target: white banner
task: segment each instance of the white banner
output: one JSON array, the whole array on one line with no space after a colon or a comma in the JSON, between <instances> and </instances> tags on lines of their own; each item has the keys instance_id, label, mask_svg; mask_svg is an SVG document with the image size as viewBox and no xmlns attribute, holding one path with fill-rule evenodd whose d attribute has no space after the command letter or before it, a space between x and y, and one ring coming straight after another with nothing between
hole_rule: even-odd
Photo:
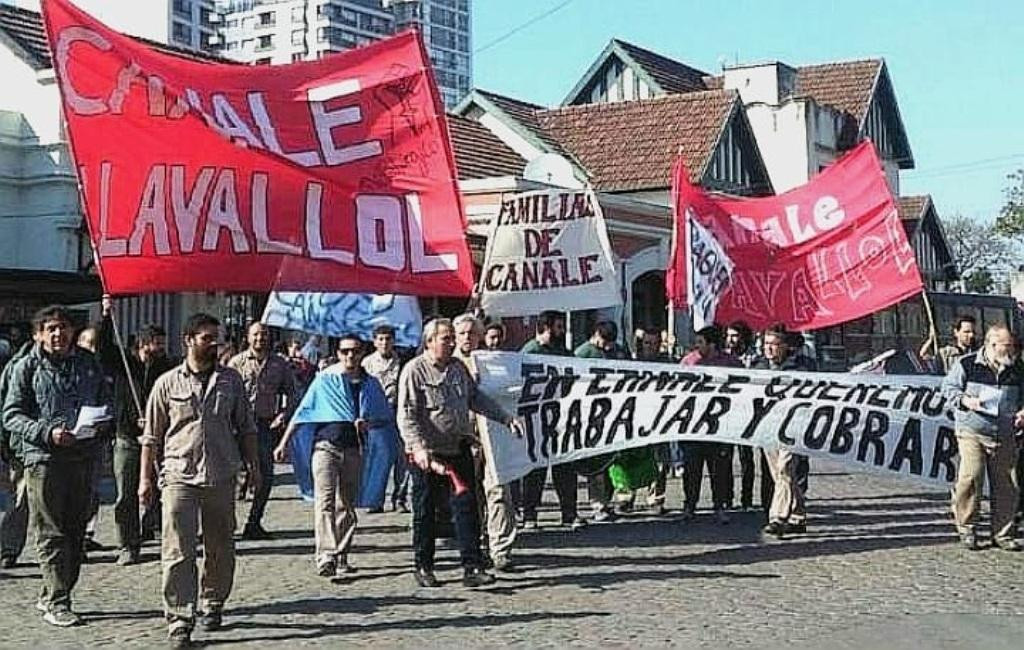
<instances>
[{"instance_id":1,"label":"white banner","mask_svg":"<svg viewBox=\"0 0 1024 650\"><path fill-rule=\"evenodd\" d=\"M415 296L385 294L381 295L342 293L287 292L271 292L261 321L267 325L328 336L339 336L350 333L358 334L366 340L371 340L374 327L383 324L389 325L395 329L395 342L397 346L416 347L421 343L422 321L418 300Z\"/></svg>"},{"instance_id":2,"label":"white banner","mask_svg":"<svg viewBox=\"0 0 1024 650\"><path fill-rule=\"evenodd\" d=\"M503 484L538 468L631 448L676 441L705 441L765 447L780 447L846 464L852 469L874 471L932 485L950 486L956 475L956 445L951 411L941 390L941 378L926 376L885 376L681 366L669 364L485 352L474 354L483 389L525 420L527 434L521 439L510 436L503 426L488 420L496 473Z\"/></svg>"},{"instance_id":3,"label":"white banner","mask_svg":"<svg viewBox=\"0 0 1024 650\"><path fill-rule=\"evenodd\" d=\"M687 228L690 234L687 240L688 278L687 301L692 310L693 318L693 329L699 330L715 323L715 316L720 298L730 284L734 268L734 264L712 233L695 219L692 210L687 209Z\"/></svg>"},{"instance_id":4,"label":"white banner","mask_svg":"<svg viewBox=\"0 0 1024 650\"><path fill-rule=\"evenodd\" d=\"M568 311L591 309L613 306L621 303L620 287L601 209L592 191L578 190L545 190L519 194L503 202L490 236L478 287L482 309L490 316L518 316L536 314L549 309Z\"/></svg>"}]
</instances>

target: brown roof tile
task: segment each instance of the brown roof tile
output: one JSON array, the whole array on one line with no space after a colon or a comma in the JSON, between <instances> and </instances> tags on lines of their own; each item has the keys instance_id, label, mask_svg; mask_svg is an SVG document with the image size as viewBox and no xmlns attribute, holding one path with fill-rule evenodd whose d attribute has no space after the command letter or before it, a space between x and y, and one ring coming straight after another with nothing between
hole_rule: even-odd
<instances>
[{"instance_id":1,"label":"brown roof tile","mask_svg":"<svg viewBox=\"0 0 1024 650\"><path fill-rule=\"evenodd\" d=\"M896 198L897 208L900 219L904 221L919 220L923 218L926 209L931 199L930 195L918 195L916 196L901 196Z\"/></svg>"},{"instance_id":2,"label":"brown roof tile","mask_svg":"<svg viewBox=\"0 0 1024 650\"><path fill-rule=\"evenodd\" d=\"M458 172L458 176L461 180L504 176L521 176L527 161L506 145L484 126L473 120L449 114L447 120Z\"/></svg>"},{"instance_id":3,"label":"brown roof tile","mask_svg":"<svg viewBox=\"0 0 1024 650\"><path fill-rule=\"evenodd\" d=\"M540 139L543 143L557 153L568 157L567 153L557 141L545 133L537 117L539 111L546 110L543 106L487 91L478 89L474 91L489 101Z\"/></svg>"},{"instance_id":4,"label":"brown roof tile","mask_svg":"<svg viewBox=\"0 0 1024 650\"><path fill-rule=\"evenodd\" d=\"M50 53L41 14L34 11L0 3L0 31L23 49L31 59L27 62L35 69L46 69L51 67ZM130 37L154 49L167 53L199 61L233 64L237 62L206 53L174 46L140 37L132 36Z\"/></svg>"},{"instance_id":5,"label":"brown roof tile","mask_svg":"<svg viewBox=\"0 0 1024 650\"><path fill-rule=\"evenodd\" d=\"M595 188L604 191L626 191L669 187L671 180L671 170L677 155L684 155L693 182L700 181L727 118L739 97L734 91L705 91L671 95L645 100L575 106L540 111L535 115L545 132L572 154L587 171Z\"/></svg>"},{"instance_id":6,"label":"brown roof tile","mask_svg":"<svg viewBox=\"0 0 1024 650\"><path fill-rule=\"evenodd\" d=\"M688 66L680 62L627 42L615 39L616 43L639 65L651 76L666 93L680 93L706 90L705 79L708 75L704 72Z\"/></svg>"},{"instance_id":7,"label":"brown roof tile","mask_svg":"<svg viewBox=\"0 0 1024 650\"><path fill-rule=\"evenodd\" d=\"M844 113L849 117L839 138L842 142L848 144L855 142L861 125L869 108L876 80L884 63L880 58L856 61L840 62L797 67L796 94L812 97L818 104L830 106Z\"/></svg>"}]
</instances>

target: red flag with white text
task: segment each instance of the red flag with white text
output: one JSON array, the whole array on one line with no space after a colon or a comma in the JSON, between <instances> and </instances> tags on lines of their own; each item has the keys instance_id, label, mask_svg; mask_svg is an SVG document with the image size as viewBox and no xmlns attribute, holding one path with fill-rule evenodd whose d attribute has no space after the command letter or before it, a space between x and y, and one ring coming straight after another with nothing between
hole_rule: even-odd
<instances>
[{"instance_id":1,"label":"red flag with white text","mask_svg":"<svg viewBox=\"0 0 1024 650\"><path fill-rule=\"evenodd\" d=\"M682 161L675 166L673 182L674 209L677 234L665 284L669 299L680 310L688 304L687 287L693 284L688 275L704 270L722 277L709 277L703 286L720 287L714 298L714 319L721 324L743 319L756 330L781 322L791 329L806 330L830 326L865 316L921 292L924 283L871 141L865 141L803 186L774 197L742 198L713 195L691 184ZM703 239L691 237L687 224L691 218L715 238L717 246L693 245ZM733 265L725 275L723 261Z\"/></svg>"},{"instance_id":2,"label":"red flag with white text","mask_svg":"<svg viewBox=\"0 0 1024 650\"><path fill-rule=\"evenodd\" d=\"M106 290L114 294L166 291L350 291L428 295L469 295L473 284L471 259L465 239L465 223L443 110L418 34L411 32L321 60L281 66L251 66L170 54L111 30L65 0L43 0L44 15L93 244Z\"/></svg>"}]
</instances>

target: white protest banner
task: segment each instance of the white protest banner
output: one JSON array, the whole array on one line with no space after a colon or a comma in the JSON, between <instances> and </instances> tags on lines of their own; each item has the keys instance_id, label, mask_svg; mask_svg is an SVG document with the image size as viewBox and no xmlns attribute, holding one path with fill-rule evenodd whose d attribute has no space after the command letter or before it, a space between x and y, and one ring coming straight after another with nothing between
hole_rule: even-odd
<instances>
[{"instance_id":1,"label":"white protest banner","mask_svg":"<svg viewBox=\"0 0 1024 650\"><path fill-rule=\"evenodd\" d=\"M338 336L351 333L358 334L367 340L371 339L374 328L383 324L395 328L395 344L404 347L416 347L421 343L422 323L421 312L417 298L413 296L386 294L381 295L344 293L291 292L271 292L261 321L267 325L327 336Z\"/></svg>"},{"instance_id":2,"label":"white protest banner","mask_svg":"<svg viewBox=\"0 0 1024 650\"><path fill-rule=\"evenodd\" d=\"M695 218L692 211L688 209L686 222L689 232L687 257L689 264L687 301L692 310L694 330L699 330L715 323L715 316L719 302L725 290L729 286L734 268L734 264L712 233Z\"/></svg>"},{"instance_id":3,"label":"white protest banner","mask_svg":"<svg viewBox=\"0 0 1024 650\"><path fill-rule=\"evenodd\" d=\"M669 364L485 352L474 354L482 389L524 420L526 435L521 439L508 435L501 425L487 420L497 477L504 484L534 469L636 447L675 441L704 441L767 447L786 447L803 454L826 458L860 470L876 471L892 477L948 487L955 480L957 451L951 409L941 389L941 378L925 376L884 376L680 366Z\"/></svg>"},{"instance_id":4,"label":"white protest banner","mask_svg":"<svg viewBox=\"0 0 1024 650\"><path fill-rule=\"evenodd\" d=\"M536 314L548 309L571 311L613 306L621 303L620 287L600 206L592 191L554 189L523 193L503 201L490 238L479 282L480 306L488 315L501 316Z\"/></svg>"}]
</instances>

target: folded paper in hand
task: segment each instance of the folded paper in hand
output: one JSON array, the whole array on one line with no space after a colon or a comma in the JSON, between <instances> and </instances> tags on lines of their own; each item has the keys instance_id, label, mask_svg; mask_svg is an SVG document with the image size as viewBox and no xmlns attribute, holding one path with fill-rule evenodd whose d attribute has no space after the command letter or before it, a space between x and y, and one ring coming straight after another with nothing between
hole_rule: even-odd
<instances>
[{"instance_id":1,"label":"folded paper in hand","mask_svg":"<svg viewBox=\"0 0 1024 650\"><path fill-rule=\"evenodd\" d=\"M82 406L79 412L76 424L72 432L76 439L81 440L89 439L95 437L97 433L97 426L109 422L113 419L108 407L104 406L97 407L91 406Z\"/></svg>"},{"instance_id":2,"label":"folded paper in hand","mask_svg":"<svg viewBox=\"0 0 1024 650\"><path fill-rule=\"evenodd\" d=\"M979 387L978 397L980 404L978 411L984 414L995 417L999 415L999 406L1002 392L999 389L983 385Z\"/></svg>"}]
</instances>

